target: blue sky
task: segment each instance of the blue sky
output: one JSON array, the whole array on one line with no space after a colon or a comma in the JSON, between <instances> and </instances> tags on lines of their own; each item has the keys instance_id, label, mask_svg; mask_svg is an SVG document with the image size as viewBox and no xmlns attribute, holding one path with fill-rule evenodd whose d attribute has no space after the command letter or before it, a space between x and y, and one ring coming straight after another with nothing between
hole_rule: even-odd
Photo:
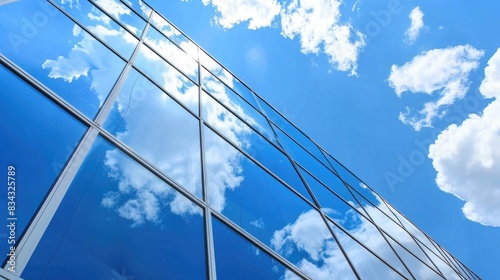
<instances>
[{"instance_id":1,"label":"blue sky","mask_svg":"<svg viewBox=\"0 0 500 280\"><path fill-rule=\"evenodd\" d=\"M500 20L495 14L500 4L490 1L482 3L447 1L432 2L395 0L383 1L327 1L211 0L170 1L149 0L150 4L264 98L421 228L484 279L496 279L500 257L500 118L497 97L500 92L500 38L495 36Z\"/></svg>"}]
</instances>

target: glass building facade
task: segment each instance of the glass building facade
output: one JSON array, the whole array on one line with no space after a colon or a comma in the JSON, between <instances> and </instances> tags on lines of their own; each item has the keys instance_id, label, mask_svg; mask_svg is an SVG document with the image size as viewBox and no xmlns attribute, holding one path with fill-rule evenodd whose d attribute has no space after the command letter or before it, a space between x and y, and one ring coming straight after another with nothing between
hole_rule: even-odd
<instances>
[{"instance_id":1,"label":"glass building facade","mask_svg":"<svg viewBox=\"0 0 500 280\"><path fill-rule=\"evenodd\" d=\"M0 1L0 131L1 168L8 180L0 190L1 218L6 225L0 232L0 251L4 258L0 278L11 279L356 279L480 279L477 275L407 219L236 77L152 8L142 1L96 0Z\"/></svg>"}]
</instances>

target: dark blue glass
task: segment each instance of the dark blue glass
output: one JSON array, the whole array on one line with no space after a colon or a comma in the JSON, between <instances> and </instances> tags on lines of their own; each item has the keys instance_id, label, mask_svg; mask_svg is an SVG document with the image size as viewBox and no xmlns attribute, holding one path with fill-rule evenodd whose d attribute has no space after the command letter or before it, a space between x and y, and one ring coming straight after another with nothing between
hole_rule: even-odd
<instances>
[{"instance_id":1,"label":"dark blue glass","mask_svg":"<svg viewBox=\"0 0 500 280\"><path fill-rule=\"evenodd\" d=\"M121 141L133 149L145 159L149 161L165 174L177 182L192 193L201 198L202 194L201 177L201 160L199 126L199 121L180 105L136 70L132 70L125 81L109 115L104 124L104 128L114 135Z\"/></svg>"},{"instance_id":2,"label":"dark blue glass","mask_svg":"<svg viewBox=\"0 0 500 280\"><path fill-rule=\"evenodd\" d=\"M0 52L18 65L87 116L93 118L104 101L107 97L123 68L125 63L88 33L85 32L48 2L44 1L31 2L25 1L18 1L2 6L0 12ZM11 16L12 15L26 15L21 17Z\"/></svg>"},{"instance_id":3,"label":"dark blue glass","mask_svg":"<svg viewBox=\"0 0 500 280\"><path fill-rule=\"evenodd\" d=\"M5 184L0 190L0 204L3 208L0 215L1 220L6 222L8 217L15 218L17 238L12 240L19 241L20 237L30 220L36 213L37 209L40 205L68 160L87 128L58 106L30 86L26 82L4 67L0 65L0 79L2 83L2 88L0 96L0 130L3 134L0 138L0 169L4 176ZM0 232L0 252L4 258L8 247L18 245L8 240L9 234L5 225ZM10 181L13 189L7 189L8 166L13 166L15 169ZM12 217L8 212L9 196L13 197L14 206L15 208Z\"/></svg>"},{"instance_id":4,"label":"dark blue glass","mask_svg":"<svg viewBox=\"0 0 500 280\"><path fill-rule=\"evenodd\" d=\"M267 140L242 121L236 116L226 109L211 97L203 91L202 94L202 115L206 122L222 134L234 144L241 149L245 151L261 163L272 172L286 182L310 201L312 201L311 197L288 158L278 149Z\"/></svg>"},{"instance_id":5,"label":"dark blue glass","mask_svg":"<svg viewBox=\"0 0 500 280\"><path fill-rule=\"evenodd\" d=\"M266 253L262 251L243 237L214 217L212 220L216 270L217 274L217 279L226 279L231 280L236 279L247 280L262 279L300 279L296 275Z\"/></svg>"},{"instance_id":6,"label":"dark blue glass","mask_svg":"<svg viewBox=\"0 0 500 280\"><path fill-rule=\"evenodd\" d=\"M206 279L205 243L202 209L101 138L97 138L70 186L63 200L21 276L25 279L120 279L131 277L138 279Z\"/></svg>"}]
</instances>

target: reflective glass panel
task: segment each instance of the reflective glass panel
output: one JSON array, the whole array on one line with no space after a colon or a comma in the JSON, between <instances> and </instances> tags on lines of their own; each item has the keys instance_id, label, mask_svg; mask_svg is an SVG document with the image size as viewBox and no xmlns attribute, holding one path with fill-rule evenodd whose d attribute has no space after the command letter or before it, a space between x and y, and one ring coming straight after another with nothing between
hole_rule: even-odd
<instances>
[{"instance_id":1,"label":"reflective glass panel","mask_svg":"<svg viewBox=\"0 0 500 280\"><path fill-rule=\"evenodd\" d=\"M309 194L291 163L285 155L264 138L258 134L236 116L226 109L211 97L203 91L202 94L202 114L205 120L214 128L222 134L234 144L245 151L261 163L272 172L286 182L310 201L312 200Z\"/></svg>"},{"instance_id":2,"label":"reflective glass panel","mask_svg":"<svg viewBox=\"0 0 500 280\"><path fill-rule=\"evenodd\" d=\"M200 51L200 60L203 66L211 72L215 76L227 86L233 90L240 96L256 108L260 108L254 95L253 92L240 81L213 59L209 56L203 51Z\"/></svg>"},{"instance_id":3,"label":"reflective glass panel","mask_svg":"<svg viewBox=\"0 0 500 280\"><path fill-rule=\"evenodd\" d=\"M397 223L398 221L393 214L388 208L380 196L379 196L374 192L365 184L353 174L331 156L326 153L326 156L332 165L339 176L356 191L355 195L358 196L360 193L364 198L377 207L389 217Z\"/></svg>"},{"instance_id":4,"label":"reflective glass panel","mask_svg":"<svg viewBox=\"0 0 500 280\"><path fill-rule=\"evenodd\" d=\"M162 16L155 12L153 12L151 20L151 24L154 26L167 37L182 49L194 59L198 62L198 47L189 39L184 35L175 27L162 17Z\"/></svg>"},{"instance_id":5,"label":"reflective glass panel","mask_svg":"<svg viewBox=\"0 0 500 280\"><path fill-rule=\"evenodd\" d=\"M140 0L120 0L122 3L128 6L144 19L148 20L153 10L144 1Z\"/></svg>"},{"instance_id":6,"label":"reflective glass panel","mask_svg":"<svg viewBox=\"0 0 500 280\"><path fill-rule=\"evenodd\" d=\"M109 14L116 20L124 25L127 29L130 32L138 37L140 37L145 26L146 22L139 16L127 6L118 0L90 0L103 10Z\"/></svg>"},{"instance_id":7,"label":"reflective glass panel","mask_svg":"<svg viewBox=\"0 0 500 280\"><path fill-rule=\"evenodd\" d=\"M290 136L303 147L307 150L330 169L331 169L327 161L322 153L316 144L296 127L290 122L282 116L264 101L260 99L259 103L263 109L265 115Z\"/></svg>"},{"instance_id":8,"label":"reflective glass panel","mask_svg":"<svg viewBox=\"0 0 500 280\"><path fill-rule=\"evenodd\" d=\"M428 264L429 267L435 269L435 267L422 250L415 242L412 236L399 225L394 222L393 220L388 218L379 208L375 207L368 203L359 196L360 202L362 204L365 210L377 226L379 227L387 233L421 260Z\"/></svg>"},{"instance_id":9,"label":"reflective glass panel","mask_svg":"<svg viewBox=\"0 0 500 280\"><path fill-rule=\"evenodd\" d=\"M248 232L296 265L312 278L351 279L352 273L319 213L303 200L206 127L204 133L204 141L206 177L208 196L210 205ZM330 277L320 277L324 273Z\"/></svg>"},{"instance_id":10,"label":"reflective glass panel","mask_svg":"<svg viewBox=\"0 0 500 280\"><path fill-rule=\"evenodd\" d=\"M0 168L5 175L4 184L0 191L0 204L3 208L0 215L3 221L9 224L8 218L18 218L14 221L17 235L17 239L10 239L5 224L0 232L0 252L4 258L10 246L18 246L12 242L19 241L19 238L69 158L85 131L86 127L0 64L0 79L2 86L0 97L0 130L3 134L0 138ZM8 166L14 167L9 171Z\"/></svg>"},{"instance_id":11,"label":"reflective glass panel","mask_svg":"<svg viewBox=\"0 0 500 280\"><path fill-rule=\"evenodd\" d=\"M423 250L424 250L427 255L437 267L441 273L445 276L445 279L457 280L461 279L459 275L447 264L440 258L437 256L426 247L420 242L418 242L418 243Z\"/></svg>"},{"instance_id":12,"label":"reflective glass panel","mask_svg":"<svg viewBox=\"0 0 500 280\"><path fill-rule=\"evenodd\" d=\"M392 249L384 239L378 229L357 211L363 211L360 209L355 209L337 196L305 172L304 177L321 205L322 211L336 222L337 226L341 226L360 242L377 254L406 277L411 278L406 268L405 268Z\"/></svg>"},{"instance_id":13,"label":"reflective glass panel","mask_svg":"<svg viewBox=\"0 0 500 280\"><path fill-rule=\"evenodd\" d=\"M193 112L198 113L198 87L184 75L151 50L148 46L142 45L134 63L138 68L140 70L147 75L171 95L182 103Z\"/></svg>"},{"instance_id":14,"label":"reflective glass panel","mask_svg":"<svg viewBox=\"0 0 500 280\"><path fill-rule=\"evenodd\" d=\"M413 255L408 252L407 249L403 248L403 247L388 236L384 234L386 238L391 245L406 265L410 270L413 276L417 279L443 279L441 275L429 268L426 264L422 262Z\"/></svg>"},{"instance_id":15,"label":"reflective glass panel","mask_svg":"<svg viewBox=\"0 0 500 280\"><path fill-rule=\"evenodd\" d=\"M236 279L247 280L262 279L301 279L295 274L277 261L244 238L214 217L212 220L216 270L217 274L217 279L226 279L231 280Z\"/></svg>"},{"instance_id":16,"label":"reflective glass panel","mask_svg":"<svg viewBox=\"0 0 500 280\"><path fill-rule=\"evenodd\" d=\"M330 222L332 228L336 237L343 248L361 279L406 279L402 275L389 267L378 258L367 250L343 231L341 230Z\"/></svg>"},{"instance_id":17,"label":"reflective glass panel","mask_svg":"<svg viewBox=\"0 0 500 280\"><path fill-rule=\"evenodd\" d=\"M84 161L22 275L23 279L104 279L165 279L166 274L173 279L206 279L203 218L202 209L101 138L97 138L91 150Z\"/></svg>"},{"instance_id":18,"label":"reflective glass panel","mask_svg":"<svg viewBox=\"0 0 500 280\"><path fill-rule=\"evenodd\" d=\"M44 1L33 3L26 1L18 1L2 6L0 12L0 52L87 116L93 118L108 95L123 68L125 63L90 35L82 30L49 3ZM27 19L36 14L37 22L32 22ZM15 17L11 14L18 15L30 15L27 17Z\"/></svg>"},{"instance_id":19,"label":"reflective glass panel","mask_svg":"<svg viewBox=\"0 0 500 280\"><path fill-rule=\"evenodd\" d=\"M147 32L146 36L144 40L147 44L170 63L190 78L193 82L198 83L198 63L185 52L182 50L161 33L153 27L150 27Z\"/></svg>"},{"instance_id":20,"label":"reflective glass panel","mask_svg":"<svg viewBox=\"0 0 500 280\"><path fill-rule=\"evenodd\" d=\"M125 58L130 58L139 40L129 32L123 28L89 1L80 1L52 0L56 3L64 10L70 14L74 19L87 28L92 34L105 42ZM126 13L125 10L114 7L112 15L113 14L117 17L123 16ZM101 0L100 5L107 0Z\"/></svg>"},{"instance_id":21,"label":"reflective glass panel","mask_svg":"<svg viewBox=\"0 0 500 280\"><path fill-rule=\"evenodd\" d=\"M125 82L117 98L109 115L104 124L104 128L133 149L144 158L155 165L168 176L195 195L201 198L201 167L199 121L175 101L136 70L132 70Z\"/></svg>"},{"instance_id":22,"label":"reflective glass panel","mask_svg":"<svg viewBox=\"0 0 500 280\"><path fill-rule=\"evenodd\" d=\"M274 135L269 124L263 115L253 108L248 103L235 93L217 78L204 69L201 69L201 80L202 86L209 94L220 102L258 131L265 137L274 142Z\"/></svg>"},{"instance_id":23,"label":"reflective glass panel","mask_svg":"<svg viewBox=\"0 0 500 280\"><path fill-rule=\"evenodd\" d=\"M437 255L441 256L442 258L440 251L436 248L434 246L425 234L396 210L391 206L388 206L397 217L400 222L406 230L424 244Z\"/></svg>"}]
</instances>

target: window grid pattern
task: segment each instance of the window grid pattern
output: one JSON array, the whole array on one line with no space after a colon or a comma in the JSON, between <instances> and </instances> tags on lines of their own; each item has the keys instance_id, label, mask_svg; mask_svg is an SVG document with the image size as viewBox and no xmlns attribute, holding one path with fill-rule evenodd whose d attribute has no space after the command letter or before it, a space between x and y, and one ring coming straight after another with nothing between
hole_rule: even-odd
<instances>
[{"instance_id":1,"label":"window grid pattern","mask_svg":"<svg viewBox=\"0 0 500 280\"><path fill-rule=\"evenodd\" d=\"M320 220L328 236L339 249L338 257L346 262L345 279L365 279L387 275L404 279L423 279L413 271L413 264L405 263L406 258L401 254L400 247L433 273L433 277L447 279L481 279L435 242L324 150L281 114L191 40L166 19L141 0L136 3L122 0L84 1L87 6L97 10L125 34L137 42L130 53L125 53L108 41L106 37L79 20L75 14L54 0L47 0L60 12L127 64L93 120L83 114L46 88L39 89L81 122L87 125L114 146L203 210L206 261L208 279L216 278L219 265L216 261L219 248L214 245L213 219L240 235L252 246L266 254L286 270L286 277L313 278L315 274L301 266L305 259L298 261L286 253L282 253L278 247L250 234L245 226L230 218L219 208L209 202L208 177L207 170L210 163L207 152L210 144L204 135L207 130L237 151L240 157L244 157L292 195L298 197L313 213L319 213ZM197 121L198 136L193 140L199 152L198 163L201 167L200 196L192 190L181 180L176 180L168 169L164 169L123 141L120 137L105 130L102 126L109 116L127 79L134 71L186 112L189 117ZM265 159L259 158L259 146L254 152L246 137L252 133L257 135L261 141L281 154L288 163L286 172L293 172L306 192L299 191L297 182L292 182L265 164ZM313 187L313 182L350 208L344 215L359 215L364 219L356 218L356 226L344 224L333 218L332 214L336 209L323 207ZM410 237L420 254L429 260L423 260L395 236L377 223L374 213ZM396 258L391 259L377 251L378 245L366 240L357 232L364 225L374 229L379 238ZM121 20L114 12L104 9L109 2L119 5L141 25L135 26ZM315 165L319 165L341 183L334 186L315 176ZM201 99L205 95L226 112L216 108L214 115L202 114L208 105ZM140 51L148 51L144 58L149 65L164 64L165 68L147 69L138 60ZM357 253L378 260L379 265L368 263L365 268L356 259ZM151 31L160 35L164 48L159 47L148 37ZM293 155L298 151L314 163L298 162ZM216 78L204 84L202 75L205 71ZM185 59L175 62L176 57L168 53L168 48ZM26 73L17 73L26 76L29 83L33 84L37 81ZM9 59L2 56L2 65L9 65ZM166 78L161 70L170 73L172 77ZM285 228L297 224L298 220L293 224L289 223ZM255 227L263 226L256 220ZM225 132L227 125L234 126ZM374 198L365 197L372 193ZM234 160L234 155L226 160ZM219 126L217 122L226 121ZM342 193L350 194L346 198ZM177 87L168 83L176 83Z\"/></svg>"}]
</instances>

